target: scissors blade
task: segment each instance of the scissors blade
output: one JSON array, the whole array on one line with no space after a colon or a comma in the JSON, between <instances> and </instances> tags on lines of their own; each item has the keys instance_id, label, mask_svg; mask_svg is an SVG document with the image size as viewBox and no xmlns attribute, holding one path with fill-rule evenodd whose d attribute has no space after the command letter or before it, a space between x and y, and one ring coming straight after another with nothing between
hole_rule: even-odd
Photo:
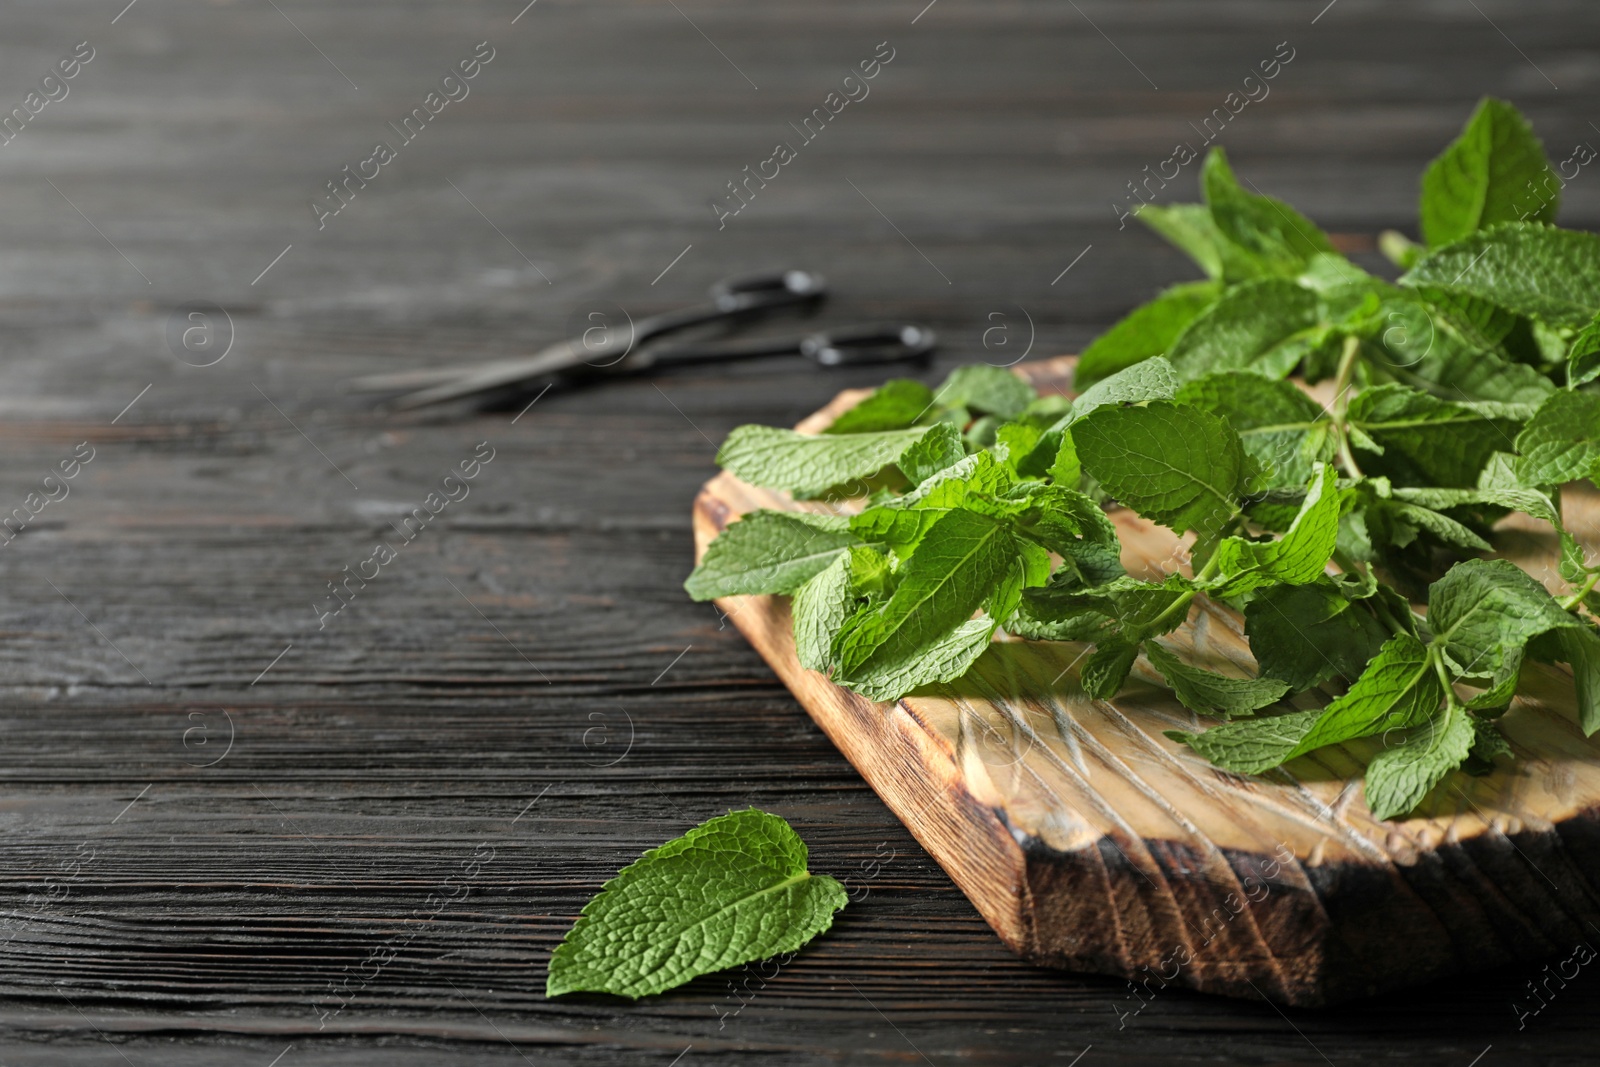
<instances>
[{"instance_id":1,"label":"scissors blade","mask_svg":"<svg viewBox=\"0 0 1600 1067\"><path fill-rule=\"evenodd\" d=\"M562 341L547 347L525 359L504 361L482 366L466 374L458 374L454 380L407 394L397 399L392 406L400 410L407 410L464 397L571 369L585 364L588 351L572 341Z\"/></svg>"}]
</instances>

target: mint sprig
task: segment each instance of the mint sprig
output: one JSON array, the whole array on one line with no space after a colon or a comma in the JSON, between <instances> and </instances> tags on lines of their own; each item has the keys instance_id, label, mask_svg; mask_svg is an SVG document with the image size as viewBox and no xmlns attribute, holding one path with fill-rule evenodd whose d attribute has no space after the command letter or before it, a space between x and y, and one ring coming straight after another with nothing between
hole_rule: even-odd
<instances>
[{"instance_id":1,"label":"mint sprig","mask_svg":"<svg viewBox=\"0 0 1600 1067\"><path fill-rule=\"evenodd\" d=\"M1088 642L1075 673L1087 695L1113 697L1142 659L1194 713L1230 721L1173 735L1227 770L1257 774L1332 746L1366 739L1368 807L1381 820L1415 811L1451 772L1481 773L1512 754L1497 726L1527 659L1570 664L1583 731L1600 728L1600 567L1562 524L1559 484L1581 478L1600 484L1600 236L1555 228L1548 164L1530 128L1510 104L1488 99L1422 179L1421 242L1389 234L1381 243L1407 270L1392 283L1348 261L1309 219L1239 178L1215 149L1202 170L1203 204L1143 208L1137 217L1192 256L1210 279L1168 289L1089 345L1079 363L1077 399L1034 398L1022 382L993 367L959 368L940 388L891 381L820 436L742 426L723 449L723 464L747 482L844 505L852 518L756 514L728 527L687 583L696 598L752 593L791 594L800 663L876 701L957 679L986 653L994 636ZM1259 674L1189 660L1159 639L1183 625L1202 597L1241 612ZM1108 503L1192 538L1190 567L1157 580L1124 574ZM1561 546L1556 592L1493 553L1496 523L1513 509L1549 525ZM1329 378L1326 407L1300 387Z\"/></svg>"}]
</instances>

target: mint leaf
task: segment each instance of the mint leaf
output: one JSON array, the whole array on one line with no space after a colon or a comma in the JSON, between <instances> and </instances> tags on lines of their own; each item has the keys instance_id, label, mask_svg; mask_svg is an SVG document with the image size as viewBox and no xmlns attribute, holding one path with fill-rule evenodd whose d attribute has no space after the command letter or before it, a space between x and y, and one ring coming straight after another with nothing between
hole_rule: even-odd
<instances>
[{"instance_id":1,"label":"mint leaf","mask_svg":"<svg viewBox=\"0 0 1600 1067\"><path fill-rule=\"evenodd\" d=\"M931 426L921 438L910 445L898 458L897 464L912 484L919 485L936 474L957 464L967 456L960 429L952 424L942 422Z\"/></svg>"},{"instance_id":2,"label":"mint leaf","mask_svg":"<svg viewBox=\"0 0 1600 1067\"><path fill-rule=\"evenodd\" d=\"M1249 370L1270 378L1282 378L1304 357L1310 337L1304 335L1318 324L1319 300L1314 292L1283 278L1265 278L1232 286L1222 297L1195 318L1169 348L1166 355L1181 379L1191 379L1206 373L1227 370Z\"/></svg>"},{"instance_id":3,"label":"mint leaf","mask_svg":"<svg viewBox=\"0 0 1600 1067\"><path fill-rule=\"evenodd\" d=\"M1087 695L1095 699L1110 699L1122 686L1129 674L1139 651L1139 645L1108 637L1098 643L1095 650L1083 664L1079 672L1080 684Z\"/></svg>"},{"instance_id":4,"label":"mint leaf","mask_svg":"<svg viewBox=\"0 0 1600 1067\"><path fill-rule=\"evenodd\" d=\"M902 565L894 592L882 606L868 608L849 619L834 641L844 679L867 677L884 664L903 664L968 620L1004 577L1016 554L1012 534L1003 522L961 508L944 515L928 530L909 559Z\"/></svg>"},{"instance_id":5,"label":"mint leaf","mask_svg":"<svg viewBox=\"0 0 1600 1067\"><path fill-rule=\"evenodd\" d=\"M1575 389L1600 377L1600 312L1572 339L1567 354L1567 365L1568 387Z\"/></svg>"},{"instance_id":6,"label":"mint leaf","mask_svg":"<svg viewBox=\"0 0 1600 1067\"><path fill-rule=\"evenodd\" d=\"M1266 379L1254 373L1231 371L1202 376L1185 383L1173 398L1176 402L1200 407L1227 420L1239 434L1246 452L1269 474L1268 486L1304 486L1317 462L1331 459L1334 446L1322 408L1301 390L1288 381Z\"/></svg>"},{"instance_id":7,"label":"mint leaf","mask_svg":"<svg viewBox=\"0 0 1600 1067\"><path fill-rule=\"evenodd\" d=\"M1224 716L1245 715L1271 704L1286 694L1289 687L1285 682L1270 678L1242 679L1228 677L1187 664L1152 640L1144 645L1144 651L1152 666L1161 673L1184 706L1200 713Z\"/></svg>"},{"instance_id":8,"label":"mint leaf","mask_svg":"<svg viewBox=\"0 0 1600 1067\"><path fill-rule=\"evenodd\" d=\"M1180 533L1194 529L1204 536L1220 530L1237 512L1236 499L1248 472L1240 436L1222 419L1200 409L1157 400L1144 407L1100 407L1073 425L1072 432L1082 466L1106 491L1137 512Z\"/></svg>"},{"instance_id":9,"label":"mint leaf","mask_svg":"<svg viewBox=\"0 0 1600 1067\"><path fill-rule=\"evenodd\" d=\"M1348 691L1324 708L1321 716L1285 756L1285 761L1321 747L1423 722L1436 711L1445 695L1428 650L1411 634L1402 633L1392 636Z\"/></svg>"},{"instance_id":10,"label":"mint leaf","mask_svg":"<svg viewBox=\"0 0 1600 1067\"><path fill-rule=\"evenodd\" d=\"M1443 715L1414 730L1405 742L1380 752L1367 766L1365 789L1367 803L1375 819L1388 820L1412 811L1420 804L1430 790L1450 772L1465 761L1476 740L1477 734L1467 712L1459 707L1449 707Z\"/></svg>"},{"instance_id":11,"label":"mint leaf","mask_svg":"<svg viewBox=\"0 0 1600 1067\"><path fill-rule=\"evenodd\" d=\"M794 640L798 660L804 669L826 672L832 668L831 640L848 616L854 600L852 593L852 562L849 551L842 553L795 592L791 607Z\"/></svg>"},{"instance_id":12,"label":"mint leaf","mask_svg":"<svg viewBox=\"0 0 1600 1067\"><path fill-rule=\"evenodd\" d=\"M1400 284L1416 287L1428 286L1474 296L1557 327L1580 329L1590 322L1600 304L1600 236L1532 223L1502 223L1431 253L1400 279Z\"/></svg>"},{"instance_id":13,"label":"mint leaf","mask_svg":"<svg viewBox=\"0 0 1600 1067\"><path fill-rule=\"evenodd\" d=\"M1429 625L1448 664L1461 676L1492 678L1497 683L1519 668L1523 650L1529 640L1551 630L1583 625L1561 607L1541 584L1510 561L1471 559L1457 564L1429 588Z\"/></svg>"},{"instance_id":14,"label":"mint leaf","mask_svg":"<svg viewBox=\"0 0 1600 1067\"><path fill-rule=\"evenodd\" d=\"M1183 251L1211 278L1222 278L1224 266L1221 248L1226 242L1217 228L1207 207L1196 204L1177 204L1166 206L1146 203L1135 212L1135 218Z\"/></svg>"},{"instance_id":15,"label":"mint leaf","mask_svg":"<svg viewBox=\"0 0 1600 1067\"><path fill-rule=\"evenodd\" d=\"M1384 287L1376 309L1361 330L1371 362L1403 383L1455 400L1489 400L1538 403L1555 390L1554 384L1534 367L1514 361L1499 342L1515 318L1502 309L1471 298L1432 289L1412 290ZM1469 318L1467 313L1478 314L1479 322Z\"/></svg>"},{"instance_id":16,"label":"mint leaf","mask_svg":"<svg viewBox=\"0 0 1600 1067\"><path fill-rule=\"evenodd\" d=\"M832 434L889 431L911 427L933 407L934 393L923 383L910 379L893 379L886 382L859 403L842 413L823 433Z\"/></svg>"},{"instance_id":17,"label":"mint leaf","mask_svg":"<svg viewBox=\"0 0 1600 1067\"><path fill-rule=\"evenodd\" d=\"M1102 334L1081 352L1074 374L1077 386L1082 388L1150 357L1164 354L1195 317L1216 300L1219 289L1213 282L1180 284L1167 289L1154 299L1139 307Z\"/></svg>"},{"instance_id":18,"label":"mint leaf","mask_svg":"<svg viewBox=\"0 0 1600 1067\"><path fill-rule=\"evenodd\" d=\"M1429 246L1441 246L1463 238L1493 223L1513 221L1553 222L1558 208L1560 183L1548 165L1542 145L1516 107L1504 101L1487 97L1481 101L1459 136L1430 164L1423 176L1420 208L1422 235Z\"/></svg>"},{"instance_id":19,"label":"mint leaf","mask_svg":"<svg viewBox=\"0 0 1600 1067\"><path fill-rule=\"evenodd\" d=\"M753 485L789 491L801 497L818 495L829 489L873 476L895 462L910 446L928 432L926 428L870 433L842 434L834 436L800 434L791 430L748 424L734 429L718 454L718 462L738 478Z\"/></svg>"},{"instance_id":20,"label":"mint leaf","mask_svg":"<svg viewBox=\"0 0 1600 1067\"><path fill-rule=\"evenodd\" d=\"M1505 450L1515 438L1519 423L1500 415L1496 409L1450 402L1393 383L1366 389L1349 402L1349 419L1370 441L1364 445L1358 437L1357 445L1369 450L1374 442L1381 451L1380 458L1362 460L1362 468L1368 472L1386 474L1400 484L1464 487L1475 486L1479 473L1496 450Z\"/></svg>"},{"instance_id":21,"label":"mint leaf","mask_svg":"<svg viewBox=\"0 0 1600 1067\"><path fill-rule=\"evenodd\" d=\"M1248 192L1241 187L1229 166L1223 149L1215 146L1206 157L1201 176L1203 193L1217 228L1231 243L1245 250L1270 271L1292 277L1300 272L1316 253L1336 253L1326 235L1307 218L1280 200Z\"/></svg>"},{"instance_id":22,"label":"mint leaf","mask_svg":"<svg viewBox=\"0 0 1600 1067\"><path fill-rule=\"evenodd\" d=\"M786 594L794 591L859 541L848 529L846 518L759 509L732 523L709 544L701 562L685 582L684 589L698 602L726 596L757 594Z\"/></svg>"},{"instance_id":23,"label":"mint leaf","mask_svg":"<svg viewBox=\"0 0 1600 1067\"><path fill-rule=\"evenodd\" d=\"M1097 408L1105 405L1138 403L1172 397L1179 385L1175 370L1166 359L1158 356L1143 361L1097 382L1084 391L1073 403L1072 409L1056 427L1065 427L1084 417Z\"/></svg>"},{"instance_id":24,"label":"mint leaf","mask_svg":"<svg viewBox=\"0 0 1600 1067\"><path fill-rule=\"evenodd\" d=\"M1518 479L1526 485L1536 486L1555 485L1585 477L1600 484L1600 393L1558 392L1545 402L1516 439L1516 448L1519 454L1515 468Z\"/></svg>"},{"instance_id":25,"label":"mint leaf","mask_svg":"<svg viewBox=\"0 0 1600 1067\"><path fill-rule=\"evenodd\" d=\"M1281 538L1260 542L1230 536L1217 547L1216 563L1219 579L1215 589L1216 596L1236 596L1270 584L1306 585L1322 577L1335 548L1340 519L1340 494L1337 487L1337 473L1332 466L1322 465L1313 475L1304 501L1290 528Z\"/></svg>"},{"instance_id":26,"label":"mint leaf","mask_svg":"<svg viewBox=\"0 0 1600 1067\"><path fill-rule=\"evenodd\" d=\"M835 681L874 701L893 701L917 688L953 680L965 674L990 645L996 624L988 618L978 618L961 624L946 634L913 650L880 653L848 675L835 674Z\"/></svg>"},{"instance_id":27,"label":"mint leaf","mask_svg":"<svg viewBox=\"0 0 1600 1067\"><path fill-rule=\"evenodd\" d=\"M717 817L648 852L611 879L587 905L550 960L546 996L580 991L598 991L634 998L669 990L700 975L796 950L830 927L834 916L849 901L845 890L834 878L807 872L808 848L783 818L753 809Z\"/></svg>"},{"instance_id":28,"label":"mint leaf","mask_svg":"<svg viewBox=\"0 0 1600 1067\"><path fill-rule=\"evenodd\" d=\"M1261 773L1278 765L1322 713L1319 709L1267 717L1228 722L1198 734L1179 731L1166 731L1167 737L1186 744L1218 767L1242 773Z\"/></svg>"},{"instance_id":29,"label":"mint leaf","mask_svg":"<svg viewBox=\"0 0 1600 1067\"><path fill-rule=\"evenodd\" d=\"M1572 667L1578 701L1579 724L1586 736L1600 730L1600 633L1585 625L1561 630L1558 635L1563 657Z\"/></svg>"},{"instance_id":30,"label":"mint leaf","mask_svg":"<svg viewBox=\"0 0 1600 1067\"><path fill-rule=\"evenodd\" d=\"M1352 679L1359 677L1386 639L1387 631L1370 613L1356 606L1327 581L1309 585L1274 587L1258 591L1245 609L1246 634L1262 675L1283 679L1295 692L1312 687L1337 675Z\"/></svg>"},{"instance_id":31,"label":"mint leaf","mask_svg":"<svg viewBox=\"0 0 1600 1067\"><path fill-rule=\"evenodd\" d=\"M1025 381L1008 370L986 364L971 364L954 369L934 394L938 404L947 408L963 408L1011 419L1022 413L1035 398L1035 391Z\"/></svg>"}]
</instances>

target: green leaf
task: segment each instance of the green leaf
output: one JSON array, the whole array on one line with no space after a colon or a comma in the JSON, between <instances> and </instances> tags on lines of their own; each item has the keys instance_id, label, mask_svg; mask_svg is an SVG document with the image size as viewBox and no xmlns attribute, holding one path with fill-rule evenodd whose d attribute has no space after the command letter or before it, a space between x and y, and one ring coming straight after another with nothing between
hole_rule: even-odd
<instances>
[{"instance_id":1,"label":"green leaf","mask_svg":"<svg viewBox=\"0 0 1600 1067\"><path fill-rule=\"evenodd\" d=\"M1500 415L1498 409L1450 402L1395 384L1386 384L1363 390L1349 403L1348 414L1351 422L1382 449L1381 458L1361 461L1368 474L1385 474L1400 484L1468 487L1476 485L1478 475L1494 451L1506 449L1516 436L1518 422Z\"/></svg>"},{"instance_id":2,"label":"green leaf","mask_svg":"<svg viewBox=\"0 0 1600 1067\"><path fill-rule=\"evenodd\" d=\"M722 447L716 460L726 469L745 482L766 488L787 490L799 496L815 496L831 488L875 475L894 462L929 430L925 428L830 436L801 434L791 430L755 425L736 427Z\"/></svg>"},{"instance_id":3,"label":"green leaf","mask_svg":"<svg viewBox=\"0 0 1600 1067\"><path fill-rule=\"evenodd\" d=\"M581 991L605 992L631 998L660 993L704 974L796 950L830 927L835 913L849 901L846 892L834 878L807 872L808 848L785 820L751 808L712 819L647 853L613 877L587 905L550 960L546 996Z\"/></svg>"},{"instance_id":4,"label":"green leaf","mask_svg":"<svg viewBox=\"0 0 1600 1067\"><path fill-rule=\"evenodd\" d=\"M854 600L852 593L852 562L849 552L844 552L795 592L791 607L794 641L799 662L804 669L826 672L834 666L831 654L831 639L847 618Z\"/></svg>"},{"instance_id":5,"label":"green leaf","mask_svg":"<svg viewBox=\"0 0 1600 1067\"><path fill-rule=\"evenodd\" d=\"M1519 480L1529 486L1557 485L1574 479L1587 478L1600 484L1600 394L1584 392L1557 392L1544 403L1516 440L1516 449L1520 454L1515 467Z\"/></svg>"},{"instance_id":6,"label":"green leaf","mask_svg":"<svg viewBox=\"0 0 1600 1067\"><path fill-rule=\"evenodd\" d=\"M967 457L960 429L949 423L937 423L929 428L921 438L910 445L898 458L897 464L912 484L919 485L940 472L948 469Z\"/></svg>"},{"instance_id":7,"label":"green leaf","mask_svg":"<svg viewBox=\"0 0 1600 1067\"><path fill-rule=\"evenodd\" d=\"M1232 286L1222 297L1196 317L1166 351L1180 379L1192 379L1208 373L1229 370L1248 370L1270 378L1283 378L1306 355L1302 334L1318 325L1319 303L1316 293L1284 278L1265 278Z\"/></svg>"},{"instance_id":8,"label":"green leaf","mask_svg":"<svg viewBox=\"0 0 1600 1067\"><path fill-rule=\"evenodd\" d=\"M1567 365L1568 387L1574 389L1600 378L1600 312L1573 338L1567 353Z\"/></svg>"},{"instance_id":9,"label":"green leaf","mask_svg":"<svg viewBox=\"0 0 1600 1067\"><path fill-rule=\"evenodd\" d=\"M1017 553L1007 524L962 508L942 516L925 534L912 556L902 565L895 591L883 605L869 608L849 619L834 641L843 678L866 678L884 665L905 663L967 621L1003 579Z\"/></svg>"},{"instance_id":10,"label":"green leaf","mask_svg":"<svg viewBox=\"0 0 1600 1067\"><path fill-rule=\"evenodd\" d=\"M1289 687L1285 682L1270 678L1242 679L1228 677L1187 664L1152 640L1144 645L1144 651L1151 664L1161 673L1185 707L1200 713L1224 716L1245 715L1271 704L1286 694Z\"/></svg>"},{"instance_id":11,"label":"green leaf","mask_svg":"<svg viewBox=\"0 0 1600 1067\"><path fill-rule=\"evenodd\" d=\"M1072 432L1083 467L1106 491L1143 516L1181 533L1192 529L1204 536L1217 532L1237 513L1236 499L1248 472L1245 456L1238 434L1223 420L1201 409L1157 400L1144 407L1100 407L1073 425Z\"/></svg>"},{"instance_id":12,"label":"green leaf","mask_svg":"<svg viewBox=\"0 0 1600 1067\"><path fill-rule=\"evenodd\" d=\"M1181 731L1166 731L1167 737L1186 744L1217 766L1242 773L1260 773L1273 768L1283 761L1284 756L1315 722L1322 711L1313 709L1268 717L1228 722L1198 734Z\"/></svg>"},{"instance_id":13,"label":"green leaf","mask_svg":"<svg viewBox=\"0 0 1600 1067\"><path fill-rule=\"evenodd\" d=\"M1489 400L1539 403L1555 389L1554 384L1534 367L1513 360L1498 342L1508 324L1494 321L1495 314L1510 319L1509 313L1479 301L1435 290L1411 290L1385 286L1377 308L1360 332L1368 342L1362 350L1372 364L1400 381L1451 400ZM1490 321L1474 322L1465 315L1468 310L1488 315Z\"/></svg>"},{"instance_id":14,"label":"green leaf","mask_svg":"<svg viewBox=\"0 0 1600 1067\"><path fill-rule=\"evenodd\" d=\"M1090 698L1107 700L1114 696L1126 680L1139 651L1139 646L1113 638L1109 638L1100 642L1081 668L1079 674L1081 686Z\"/></svg>"},{"instance_id":15,"label":"green leaf","mask_svg":"<svg viewBox=\"0 0 1600 1067\"><path fill-rule=\"evenodd\" d=\"M953 680L964 675L989 647L996 625L992 619L980 618L963 623L948 633L912 651L878 655L848 675L835 674L835 681L874 701L893 701L917 688Z\"/></svg>"},{"instance_id":16,"label":"green leaf","mask_svg":"<svg viewBox=\"0 0 1600 1067\"><path fill-rule=\"evenodd\" d=\"M1080 355L1074 372L1076 385L1082 388L1150 357L1164 354L1186 327L1217 298L1218 288L1214 283L1202 282L1173 286L1132 312L1094 340Z\"/></svg>"},{"instance_id":17,"label":"green leaf","mask_svg":"<svg viewBox=\"0 0 1600 1067\"><path fill-rule=\"evenodd\" d=\"M1156 356L1143 361L1097 382L1084 391L1073 403L1072 409L1057 426L1065 428L1101 406L1137 403L1172 397L1180 384L1173 367L1164 357Z\"/></svg>"},{"instance_id":18,"label":"green leaf","mask_svg":"<svg viewBox=\"0 0 1600 1067\"><path fill-rule=\"evenodd\" d=\"M1546 159L1543 146L1516 107L1504 101L1488 97L1481 101L1459 136L1431 163L1423 175L1420 210L1422 234L1430 246L1442 246L1463 238L1489 225L1509 221L1554 222L1559 202L1559 184Z\"/></svg>"},{"instance_id":19,"label":"green leaf","mask_svg":"<svg viewBox=\"0 0 1600 1067\"><path fill-rule=\"evenodd\" d=\"M1600 305L1600 235L1530 223L1502 223L1431 253L1399 280L1402 285L1436 288L1474 296L1557 327L1580 329L1591 321Z\"/></svg>"},{"instance_id":20,"label":"green leaf","mask_svg":"<svg viewBox=\"0 0 1600 1067\"><path fill-rule=\"evenodd\" d=\"M1179 737L1217 765L1243 773L1259 773L1321 747L1424 721L1437 707L1444 694L1426 649L1416 638L1404 633L1392 636L1350 690L1323 709L1227 723L1200 734Z\"/></svg>"},{"instance_id":21,"label":"green leaf","mask_svg":"<svg viewBox=\"0 0 1600 1067\"><path fill-rule=\"evenodd\" d=\"M685 590L697 601L735 595L792 593L860 540L848 531L846 518L759 509L728 525L709 545L700 563L684 583Z\"/></svg>"},{"instance_id":22,"label":"green leaf","mask_svg":"<svg viewBox=\"0 0 1600 1067\"><path fill-rule=\"evenodd\" d=\"M1248 192L1241 187L1229 166L1223 149L1215 146L1206 157L1201 176L1202 188L1217 229L1232 243L1244 249L1275 273L1291 276L1298 274L1315 254L1336 252L1324 233L1302 214L1275 198Z\"/></svg>"},{"instance_id":23,"label":"green leaf","mask_svg":"<svg viewBox=\"0 0 1600 1067\"><path fill-rule=\"evenodd\" d=\"M1226 241L1217 229L1208 207L1198 204L1177 204L1162 206L1151 203L1143 205L1134 214L1137 219L1191 257L1209 277L1214 279L1223 277L1224 267L1221 247Z\"/></svg>"},{"instance_id":24,"label":"green leaf","mask_svg":"<svg viewBox=\"0 0 1600 1067\"><path fill-rule=\"evenodd\" d=\"M1576 618L1564 610L1541 584L1510 561L1474 559L1458 563L1430 587L1428 620L1435 642L1454 671L1461 676L1492 678L1497 683L1519 667L1526 642L1550 630L1582 626Z\"/></svg>"},{"instance_id":25,"label":"green leaf","mask_svg":"<svg viewBox=\"0 0 1600 1067\"><path fill-rule=\"evenodd\" d=\"M1586 736L1593 735L1600 727L1600 635L1587 625L1561 630L1558 635L1564 659L1571 665L1574 675L1578 706L1579 724Z\"/></svg>"},{"instance_id":26,"label":"green leaf","mask_svg":"<svg viewBox=\"0 0 1600 1067\"><path fill-rule=\"evenodd\" d=\"M1262 674L1284 680L1297 692L1339 675L1351 679L1358 678L1386 640L1387 631L1371 614L1352 603L1328 581L1309 585L1273 587L1259 591L1245 608L1246 634Z\"/></svg>"},{"instance_id":27,"label":"green leaf","mask_svg":"<svg viewBox=\"0 0 1600 1067\"><path fill-rule=\"evenodd\" d=\"M1476 740L1476 732L1465 710L1452 706L1441 716L1416 729L1405 743L1383 750L1367 766L1365 786L1367 804L1375 819L1388 820L1412 811L1445 776L1465 761Z\"/></svg>"},{"instance_id":28,"label":"green leaf","mask_svg":"<svg viewBox=\"0 0 1600 1067\"><path fill-rule=\"evenodd\" d=\"M1012 419L1022 413L1036 397L1034 389L1025 381L1008 370L987 364L974 364L955 368L934 393L938 404L947 408L962 408Z\"/></svg>"},{"instance_id":29,"label":"green leaf","mask_svg":"<svg viewBox=\"0 0 1600 1067\"><path fill-rule=\"evenodd\" d=\"M923 383L910 379L893 379L886 382L853 407L843 412L823 433L831 434L889 431L911 427L933 407L934 393Z\"/></svg>"},{"instance_id":30,"label":"green leaf","mask_svg":"<svg viewBox=\"0 0 1600 1067\"><path fill-rule=\"evenodd\" d=\"M1322 577L1334 550L1339 529L1340 501L1336 471L1331 465L1321 465L1313 475L1300 510L1289 529L1281 538L1260 542L1230 536L1217 547L1217 572L1220 578L1215 589L1216 596L1236 596L1270 584L1306 585Z\"/></svg>"},{"instance_id":31,"label":"green leaf","mask_svg":"<svg viewBox=\"0 0 1600 1067\"><path fill-rule=\"evenodd\" d=\"M1267 379L1253 373L1233 371L1201 376L1184 384L1173 398L1176 402L1200 407L1227 420L1239 434L1245 450L1269 474L1269 487L1304 486L1317 462L1331 459L1334 448L1321 407L1301 390L1287 381Z\"/></svg>"}]
</instances>

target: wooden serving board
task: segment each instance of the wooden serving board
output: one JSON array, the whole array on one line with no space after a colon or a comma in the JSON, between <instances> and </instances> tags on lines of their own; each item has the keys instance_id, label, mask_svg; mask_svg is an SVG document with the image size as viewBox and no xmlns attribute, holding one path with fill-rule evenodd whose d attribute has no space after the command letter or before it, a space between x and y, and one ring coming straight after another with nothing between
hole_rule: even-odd
<instances>
[{"instance_id":1,"label":"wooden serving board","mask_svg":"<svg viewBox=\"0 0 1600 1067\"><path fill-rule=\"evenodd\" d=\"M1039 964L1128 977L1155 991L1166 984L1303 1006L1323 1005L1466 971L1569 953L1578 941L1600 935L1600 749L1575 727L1571 677L1560 668L1530 664L1503 724L1518 759L1482 779L1454 773L1414 819L1375 821L1363 800L1360 773L1377 746L1371 740L1325 749L1264 776L1244 777L1217 769L1162 732L1206 725L1157 684L1142 658L1126 688L1111 702L1085 696L1075 671L1088 645L1001 640L959 683L890 704L871 703L797 664L785 596L720 599L720 606L848 759L948 873L1012 950ZM1255 671L1237 614L1199 603L1171 640L1197 662L1241 676ZM749 510L810 508L722 473L706 485L693 505L697 555L726 524ZM1172 532L1116 509L1124 565L1133 576L1157 577L1176 568L1184 553ZM1554 582L1555 539L1530 518L1512 515L1502 525L1507 556ZM1600 544L1600 495L1569 488L1564 500L1569 526L1592 550ZM1072 364L1067 357L1017 368L1044 392L1066 392ZM866 393L852 390L797 428L815 433Z\"/></svg>"}]
</instances>

